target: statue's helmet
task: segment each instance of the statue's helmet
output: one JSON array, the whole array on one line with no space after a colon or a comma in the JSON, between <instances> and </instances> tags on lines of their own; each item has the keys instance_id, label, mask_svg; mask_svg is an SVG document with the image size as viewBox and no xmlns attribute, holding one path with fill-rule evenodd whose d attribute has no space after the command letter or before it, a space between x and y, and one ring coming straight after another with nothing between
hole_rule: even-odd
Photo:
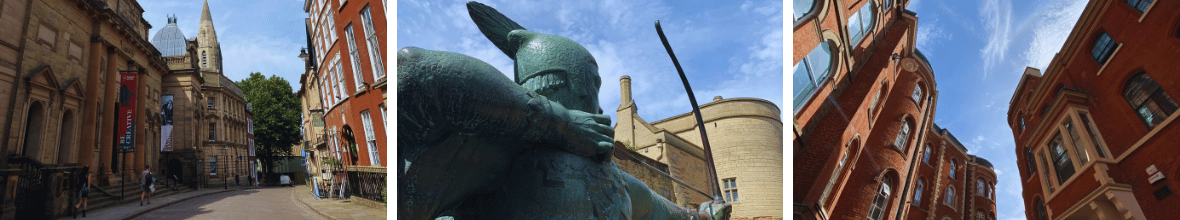
<instances>
[{"instance_id":1,"label":"statue's helmet","mask_svg":"<svg viewBox=\"0 0 1180 220\"><path fill-rule=\"evenodd\" d=\"M476 2L468 2L469 13L479 28L489 40L515 61L514 74L516 83L563 105L568 108L599 114L598 92L601 82L596 61L586 48L570 39L554 35L542 34L526 30L494 9Z\"/></svg>"}]
</instances>

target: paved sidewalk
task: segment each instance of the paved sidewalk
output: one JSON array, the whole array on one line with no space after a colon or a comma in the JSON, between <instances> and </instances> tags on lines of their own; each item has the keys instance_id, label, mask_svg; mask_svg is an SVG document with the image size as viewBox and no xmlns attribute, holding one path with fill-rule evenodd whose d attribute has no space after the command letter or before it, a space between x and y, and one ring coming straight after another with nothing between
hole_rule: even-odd
<instances>
[{"instance_id":1,"label":"paved sidewalk","mask_svg":"<svg viewBox=\"0 0 1180 220\"><path fill-rule=\"evenodd\" d=\"M347 200L331 199L321 199L317 200L311 193L311 187L306 185L299 185L295 187L295 196L298 201L310 208L315 212L325 216L330 219L344 220L355 219L387 219L387 211L383 209L378 209L353 203ZM354 197L353 199L360 199Z\"/></svg>"},{"instance_id":2,"label":"paved sidewalk","mask_svg":"<svg viewBox=\"0 0 1180 220\"><path fill-rule=\"evenodd\" d=\"M156 209L189 199L210 194L232 191L240 189L246 189L245 187L239 188L234 187L227 190L219 188L208 188L200 190L178 194L171 195L164 197L158 197L152 198L152 204L140 206L138 202L134 202L120 205L99 210L89 210L86 217L82 217L81 212L77 216L78 219L124 219L132 216L138 214ZM66 216L58 219L73 219L73 216Z\"/></svg>"}]
</instances>

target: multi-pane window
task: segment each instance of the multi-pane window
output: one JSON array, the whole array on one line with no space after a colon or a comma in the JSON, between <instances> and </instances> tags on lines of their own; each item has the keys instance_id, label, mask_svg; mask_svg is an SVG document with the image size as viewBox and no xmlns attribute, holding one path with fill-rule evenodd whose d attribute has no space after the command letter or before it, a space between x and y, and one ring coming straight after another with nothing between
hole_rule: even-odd
<instances>
[{"instance_id":1,"label":"multi-pane window","mask_svg":"<svg viewBox=\"0 0 1180 220\"><path fill-rule=\"evenodd\" d=\"M345 91L346 87L345 85L342 71L339 65L339 54L337 53L334 58L331 65L331 73L332 73L336 83L337 95L337 102L342 101L345 97L349 97Z\"/></svg>"},{"instance_id":2,"label":"multi-pane window","mask_svg":"<svg viewBox=\"0 0 1180 220\"><path fill-rule=\"evenodd\" d=\"M1082 123L1090 137L1092 142L1095 147L1096 151L1101 158L1106 158L1105 148L1103 143L1098 140L1098 136L1092 126L1088 116L1086 113L1079 112L1079 118L1081 119Z\"/></svg>"},{"instance_id":3,"label":"multi-pane window","mask_svg":"<svg viewBox=\"0 0 1180 220\"><path fill-rule=\"evenodd\" d=\"M731 202L735 202L739 201L738 192L736 186L736 178L729 178L727 179L723 179L723 186L724 194L726 201Z\"/></svg>"},{"instance_id":4,"label":"multi-pane window","mask_svg":"<svg viewBox=\"0 0 1180 220\"><path fill-rule=\"evenodd\" d=\"M361 64L359 54L355 43L355 39L352 27L354 27L350 24L343 30L345 31L348 44L349 48L350 58L352 60L352 64L351 64L354 75L354 84L358 90L362 90L364 81L361 69Z\"/></svg>"},{"instance_id":5,"label":"multi-pane window","mask_svg":"<svg viewBox=\"0 0 1180 220\"><path fill-rule=\"evenodd\" d=\"M1141 72L1131 77L1124 89L1124 96L1134 110L1146 124L1149 130L1152 129L1177 110L1177 105L1175 101L1167 95L1163 89L1145 72Z\"/></svg>"},{"instance_id":6,"label":"multi-pane window","mask_svg":"<svg viewBox=\"0 0 1180 220\"><path fill-rule=\"evenodd\" d=\"M925 152L923 156L923 163L929 163L930 155L932 151L931 151L932 149L930 145L927 145Z\"/></svg>"},{"instance_id":7,"label":"multi-pane window","mask_svg":"<svg viewBox=\"0 0 1180 220\"><path fill-rule=\"evenodd\" d=\"M793 0L793 12L794 20L798 20L812 11L812 9L816 2L816 0Z\"/></svg>"},{"instance_id":8,"label":"multi-pane window","mask_svg":"<svg viewBox=\"0 0 1180 220\"><path fill-rule=\"evenodd\" d=\"M1050 193L1054 192L1055 188L1053 184L1049 184L1049 176L1048 174L1050 170L1049 170L1047 164L1046 166L1047 161L1050 161L1046 155L1045 156L1044 152L1040 152L1039 155L1042 159L1040 160L1041 164L1040 165L1042 170L1047 170L1044 172L1042 172L1042 178L1046 180L1046 184L1045 184L1048 188L1048 192Z\"/></svg>"},{"instance_id":9,"label":"multi-pane window","mask_svg":"<svg viewBox=\"0 0 1180 220\"><path fill-rule=\"evenodd\" d=\"M383 126L385 126L386 130L388 131L387 123L386 118L387 120L386 109L386 108L384 104L380 105L379 106L379 107L381 115L378 115L382 118Z\"/></svg>"},{"instance_id":10,"label":"multi-pane window","mask_svg":"<svg viewBox=\"0 0 1180 220\"><path fill-rule=\"evenodd\" d=\"M209 140L212 141L216 140L216 134L215 136L216 130L216 125L211 123L210 125L209 123L209 130L208 135L209 133Z\"/></svg>"},{"instance_id":11,"label":"multi-pane window","mask_svg":"<svg viewBox=\"0 0 1180 220\"><path fill-rule=\"evenodd\" d=\"M370 8L367 7L362 10L361 15L364 26L365 35L366 37L369 50L369 56L371 63L374 76L374 81L385 77L385 73L383 63L381 56L379 40L375 30L371 13Z\"/></svg>"},{"instance_id":12,"label":"multi-pane window","mask_svg":"<svg viewBox=\"0 0 1180 220\"><path fill-rule=\"evenodd\" d=\"M885 210L891 191L890 185L889 185L892 181L889 176L885 176L882 180L878 192L873 201L870 208L870 212L868 218L870 220L880 220L884 214Z\"/></svg>"},{"instance_id":13,"label":"multi-pane window","mask_svg":"<svg viewBox=\"0 0 1180 220\"><path fill-rule=\"evenodd\" d=\"M1028 169L1031 177L1033 174L1034 176L1037 171L1035 164L1035 159L1033 156L1032 150L1027 148L1026 149L1026 154L1025 156Z\"/></svg>"},{"instance_id":14,"label":"multi-pane window","mask_svg":"<svg viewBox=\"0 0 1180 220\"><path fill-rule=\"evenodd\" d=\"M914 91L912 95L912 99L913 98L915 102L921 102L922 93L922 89L919 85L915 85Z\"/></svg>"},{"instance_id":15,"label":"multi-pane window","mask_svg":"<svg viewBox=\"0 0 1180 220\"><path fill-rule=\"evenodd\" d=\"M950 160L950 165L949 174L950 178L954 178L956 177L956 173L957 167L956 162L952 160L951 162Z\"/></svg>"},{"instance_id":16,"label":"multi-pane window","mask_svg":"<svg viewBox=\"0 0 1180 220\"><path fill-rule=\"evenodd\" d=\"M977 182L977 194L980 195L984 195L986 190L985 187L984 181L982 179L978 179Z\"/></svg>"},{"instance_id":17,"label":"multi-pane window","mask_svg":"<svg viewBox=\"0 0 1180 220\"><path fill-rule=\"evenodd\" d=\"M924 181L920 179L919 179L917 183L914 195L913 201L913 205L918 206L920 206L924 187Z\"/></svg>"},{"instance_id":18,"label":"multi-pane window","mask_svg":"<svg viewBox=\"0 0 1180 220\"><path fill-rule=\"evenodd\" d=\"M1057 133L1048 144L1047 147L1052 157L1052 161L1058 178L1058 184L1062 184L1075 173L1071 155L1069 153L1069 149L1062 145L1062 138L1060 133Z\"/></svg>"},{"instance_id":19,"label":"multi-pane window","mask_svg":"<svg viewBox=\"0 0 1180 220\"><path fill-rule=\"evenodd\" d=\"M1040 199L1037 199L1035 203L1036 214L1038 220L1048 220L1044 204Z\"/></svg>"},{"instance_id":20,"label":"multi-pane window","mask_svg":"<svg viewBox=\"0 0 1180 220\"><path fill-rule=\"evenodd\" d=\"M1105 64L1107 60L1114 50L1118 43L1112 40L1112 39L1107 33L1103 32L1099 36L1096 40L1092 49L1091 54L1093 58L1097 61L1099 65Z\"/></svg>"},{"instance_id":21,"label":"multi-pane window","mask_svg":"<svg viewBox=\"0 0 1180 220\"><path fill-rule=\"evenodd\" d=\"M946 193L946 198L945 203L953 207L955 199L955 195L954 191L955 191L953 187L948 186Z\"/></svg>"},{"instance_id":22,"label":"multi-pane window","mask_svg":"<svg viewBox=\"0 0 1180 220\"><path fill-rule=\"evenodd\" d=\"M210 175L217 175L217 163L218 161L216 156L212 157L209 157L210 171Z\"/></svg>"},{"instance_id":23,"label":"multi-pane window","mask_svg":"<svg viewBox=\"0 0 1180 220\"><path fill-rule=\"evenodd\" d=\"M215 108L215 97L208 97L207 102L207 108L211 109Z\"/></svg>"},{"instance_id":24,"label":"multi-pane window","mask_svg":"<svg viewBox=\"0 0 1180 220\"><path fill-rule=\"evenodd\" d=\"M810 99L813 93L827 80L831 66L831 52L827 42L822 42L803 59L794 65L793 80L794 108L797 112L803 103Z\"/></svg>"},{"instance_id":25,"label":"multi-pane window","mask_svg":"<svg viewBox=\"0 0 1180 220\"><path fill-rule=\"evenodd\" d=\"M895 140L895 146L900 149L904 149L907 143L910 130L909 122L908 118L903 121L900 130Z\"/></svg>"},{"instance_id":26,"label":"multi-pane window","mask_svg":"<svg viewBox=\"0 0 1180 220\"><path fill-rule=\"evenodd\" d=\"M881 86L873 96L873 98L869 106L869 110L867 113L870 117L871 120L873 115L876 112L876 108L882 95L883 90L886 88L886 83L882 81Z\"/></svg>"},{"instance_id":27,"label":"multi-pane window","mask_svg":"<svg viewBox=\"0 0 1180 220\"><path fill-rule=\"evenodd\" d=\"M1089 155L1086 148L1081 141L1081 137L1078 132L1076 127L1073 126L1073 122L1067 115L1066 120L1063 124L1066 131L1066 135L1070 142L1074 148L1079 160L1079 164L1086 164L1090 160Z\"/></svg>"},{"instance_id":28,"label":"multi-pane window","mask_svg":"<svg viewBox=\"0 0 1180 220\"><path fill-rule=\"evenodd\" d=\"M1146 10L1151 4L1154 0L1127 0L1126 3L1130 6L1136 10L1141 13L1145 12Z\"/></svg>"},{"instance_id":29,"label":"multi-pane window","mask_svg":"<svg viewBox=\"0 0 1180 220\"><path fill-rule=\"evenodd\" d=\"M842 173L842 170L846 163L850 152L846 152L850 149L846 146L845 151L847 151L843 153L840 160L838 162L837 166L833 172L825 189L823 195L820 200L822 201L826 201L826 199L835 183Z\"/></svg>"},{"instance_id":30,"label":"multi-pane window","mask_svg":"<svg viewBox=\"0 0 1180 220\"><path fill-rule=\"evenodd\" d=\"M862 6L862 8L848 18L847 26L852 45L858 45L871 30L875 21L874 21L873 17L872 3L868 2Z\"/></svg>"},{"instance_id":31,"label":"multi-pane window","mask_svg":"<svg viewBox=\"0 0 1180 220\"><path fill-rule=\"evenodd\" d=\"M333 10L326 10L327 14L327 21L326 19L325 24L327 27L327 33L329 38L329 42L326 46L330 45L336 42L337 36L334 31L334 24L335 22L333 14L334 14Z\"/></svg>"},{"instance_id":32,"label":"multi-pane window","mask_svg":"<svg viewBox=\"0 0 1180 220\"><path fill-rule=\"evenodd\" d=\"M366 144L369 150L370 159L372 166L381 166L381 163L378 151L378 147L376 143L376 139L374 133L371 116L369 110L365 110L361 112L362 121L364 126L366 138Z\"/></svg>"}]
</instances>

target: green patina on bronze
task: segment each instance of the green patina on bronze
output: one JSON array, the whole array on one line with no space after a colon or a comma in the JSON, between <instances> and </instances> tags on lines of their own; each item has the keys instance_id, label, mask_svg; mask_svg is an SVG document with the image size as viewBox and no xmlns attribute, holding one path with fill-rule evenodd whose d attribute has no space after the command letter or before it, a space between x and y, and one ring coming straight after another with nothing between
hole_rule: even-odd
<instances>
[{"instance_id":1,"label":"green patina on bronze","mask_svg":"<svg viewBox=\"0 0 1180 220\"><path fill-rule=\"evenodd\" d=\"M597 97L601 83L596 62L588 50L568 38L529 31L492 8L476 2L467 2L469 13L483 34L515 62L515 80L509 79L487 63L462 54L409 47L398 50L398 199L399 219L432 219L444 215L462 219L699 219L711 217L709 213L679 207L653 192L637 179L622 171L609 159L613 134L609 117L601 114ZM715 218L727 218L730 206L718 205Z\"/></svg>"}]
</instances>

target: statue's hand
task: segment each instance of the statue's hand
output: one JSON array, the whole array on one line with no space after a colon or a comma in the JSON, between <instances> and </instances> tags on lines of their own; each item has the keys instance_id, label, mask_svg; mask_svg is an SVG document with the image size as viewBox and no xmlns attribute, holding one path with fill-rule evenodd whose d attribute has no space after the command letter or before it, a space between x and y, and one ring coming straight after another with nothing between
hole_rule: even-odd
<instances>
[{"instance_id":1,"label":"statue's hand","mask_svg":"<svg viewBox=\"0 0 1180 220\"><path fill-rule=\"evenodd\" d=\"M712 220L716 220L729 219L732 208L731 204L725 203L716 204L711 201L701 203L699 210L700 213L706 213L710 216Z\"/></svg>"},{"instance_id":2,"label":"statue's hand","mask_svg":"<svg viewBox=\"0 0 1180 220\"><path fill-rule=\"evenodd\" d=\"M564 128L559 128L560 135L568 143L565 143L568 150L581 156L594 157L599 157L610 152L613 146L613 140L614 130L610 126L610 120L609 116L598 114L594 114L577 110L567 110L566 113Z\"/></svg>"}]
</instances>

